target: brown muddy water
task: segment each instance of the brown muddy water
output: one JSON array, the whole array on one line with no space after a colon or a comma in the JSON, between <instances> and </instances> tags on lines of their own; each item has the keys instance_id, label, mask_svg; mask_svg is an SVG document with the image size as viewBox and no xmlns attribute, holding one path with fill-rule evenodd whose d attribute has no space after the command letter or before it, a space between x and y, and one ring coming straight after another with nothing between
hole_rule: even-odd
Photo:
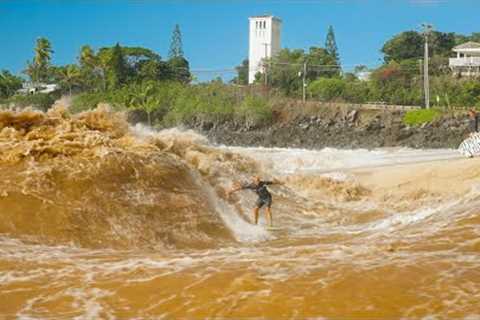
<instances>
[{"instance_id":1,"label":"brown muddy water","mask_svg":"<svg viewBox=\"0 0 480 320\"><path fill-rule=\"evenodd\" d=\"M204 138L194 133L175 130L153 132L141 127L130 128L121 115L102 110L71 116L64 110L56 109L47 114L35 112L0 112L0 316L8 318L43 319L48 318L110 319L121 318L331 318L386 319L409 318L457 318L480 319L480 191L475 180L480 174L473 164L470 172L458 168L457 152L450 150L346 150L326 149L319 151L290 149L235 148L210 145ZM278 178L286 184L272 187L275 230L267 230L263 214L258 226L250 224L255 195L247 191L239 192L227 199L224 192L236 181L245 181L253 174L259 174L266 179ZM426 168L409 163L451 159ZM389 168L403 163L404 171ZM360 172L352 168L370 168Z\"/></svg>"}]
</instances>

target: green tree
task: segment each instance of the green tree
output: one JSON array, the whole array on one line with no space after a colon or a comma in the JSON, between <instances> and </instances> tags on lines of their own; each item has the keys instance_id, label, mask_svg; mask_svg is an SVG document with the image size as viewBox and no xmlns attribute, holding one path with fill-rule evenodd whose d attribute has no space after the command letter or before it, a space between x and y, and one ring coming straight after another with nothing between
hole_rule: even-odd
<instances>
[{"instance_id":1,"label":"green tree","mask_svg":"<svg viewBox=\"0 0 480 320\"><path fill-rule=\"evenodd\" d=\"M105 70L101 64L99 58L91 47L87 45L81 47L79 56L78 61L80 67L81 77L80 81L83 89L88 90L98 90L105 86L104 81Z\"/></svg>"},{"instance_id":2,"label":"green tree","mask_svg":"<svg viewBox=\"0 0 480 320\"><path fill-rule=\"evenodd\" d=\"M166 62L162 61L160 55L149 49L141 47L121 47L128 67L129 81L142 82L149 80L155 81L153 80L159 81L168 79L169 73L168 67Z\"/></svg>"},{"instance_id":3,"label":"green tree","mask_svg":"<svg viewBox=\"0 0 480 320\"><path fill-rule=\"evenodd\" d=\"M171 80L178 81L182 83L189 83L191 79L191 76L188 61L184 58L180 56L176 57L174 57L169 59L167 63L168 67L170 71L170 75L168 78Z\"/></svg>"},{"instance_id":4,"label":"green tree","mask_svg":"<svg viewBox=\"0 0 480 320\"><path fill-rule=\"evenodd\" d=\"M266 62L268 69L269 84L275 88L279 88L285 95L295 95L299 94L303 83L302 76L304 63L307 63L307 68L306 79L308 83L320 77L332 77L340 75L340 69L334 57L328 53L326 49L317 47L311 47L307 53L301 49L283 49L275 56ZM264 79L264 74L259 74L258 79L256 76L256 82L263 83Z\"/></svg>"},{"instance_id":5,"label":"green tree","mask_svg":"<svg viewBox=\"0 0 480 320\"><path fill-rule=\"evenodd\" d=\"M174 58L183 57L184 54L183 51L182 37L179 25L177 24L176 24L173 31L171 41L169 53L169 57L170 59Z\"/></svg>"},{"instance_id":6,"label":"green tree","mask_svg":"<svg viewBox=\"0 0 480 320\"><path fill-rule=\"evenodd\" d=\"M88 45L83 45L80 50L80 54L78 58L79 63L81 68L90 69L94 69L98 64L98 60L93 49Z\"/></svg>"},{"instance_id":7,"label":"green tree","mask_svg":"<svg viewBox=\"0 0 480 320\"><path fill-rule=\"evenodd\" d=\"M331 54L326 49L317 47L311 47L305 57L305 61L307 62L307 81L313 81L320 77L332 77L339 76L341 69L337 59Z\"/></svg>"},{"instance_id":8,"label":"green tree","mask_svg":"<svg viewBox=\"0 0 480 320\"><path fill-rule=\"evenodd\" d=\"M269 67L268 71L269 83L273 88L278 88L287 95L294 95L298 93L302 85L301 73L303 69L303 64L306 59L304 51L300 49L291 50L287 48L281 50L278 54L268 61L266 63ZM264 74L260 74L256 81L263 83L264 79Z\"/></svg>"},{"instance_id":9,"label":"green tree","mask_svg":"<svg viewBox=\"0 0 480 320\"><path fill-rule=\"evenodd\" d=\"M455 34L455 45L459 45L469 41L472 41L467 36L459 34Z\"/></svg>"},{"instance_id":10,"label":"green tree","mask_svg":"<svg viewBox=\"0 0 480 320\"><path fill-rule=\"evenodd\" d=\"M110 58L107 64L107 79L108 87L112 89L113 88L117 88L126 83L127 78L128 74L128 68L124 56L122 49L118 42L112 49Z\"/></svg>"},{"instance_id":11,"label":"green tree","mask_svg":"<svg viewBox=\"0 0 480 320\"><path fill-rule=\"evenodd\" d=\"M237 75L231 82L234 83L242 85L246 85L248 84L249 64L249 60L245 58L242 62L242 64L236 67Z\"/></svg>"},{"instance_id":12,"label":"green tree","mask_svg":"<svg viewBox=\"0 0 480 320\"><path fill-rule=\"evenodd\" d=\"M188 63L183 57L172 58L171 66L179 66L183 68L182 72L174 74L169 64L161 59L160 55L149 49L141 47L120 47L121 51L121 68L123 76L122 84L134 82L140 83L148 80L157 81L162 81L177 78L185 79L189 76L188 67ZM112 59L115 60L114 51L116 56L120 56L118 48L112 47L106 47L100 49L97 55L100 65L107 75L111 74L112 66Z\"/></svg>"},{"instance_id":13,"label":"green tree","mask_svg":"<svg viewBox=\"0 0 480 320\"><path fill-rule=\"evenodd\" d=\"M480 32L476 32L472 33L468 38L467 36L467 41L480 42ZM466 42L465 40L464 42Z\"/></svg>"},{"instance_id":14,"label":"green tree","mask_svg":"<svg viewBox=\"0 0 480 320\"><path fill-rule=\"evenodd\" d=\"M59 83L62 88L68 90L70 97L72 94L72 89L76 86L80 86L82 78L82 74L80 69L77 65L69 64L71 65L64 66L57 68L56 77Z\"/></svg>"},{"instance_id":15,"label":"green tree","mask_svg":"<svg viewBox=\"0 0 480 320\"><path fill-rule=\"evenodd\" d=\"M0 73L0 98L7 98L15 94L17 90L21 88L22 86L23 80L19 77L13 75L8 71L3 69Z\"/></svg>"},{"instance_id":16,"label":"green tree","mask_svg":"<svg viewBox=\"0 0 480 320\"><path fill-rule=\"evenodd\" d=\"M151 82L147 82L137 85L135 85L131 91L130 97L127 105L129 108L146 111L148 119L148 123L151 127L151 114L159 107L161 102L159 98L156 93L155 83Z\"/></svg>"},{"instance_id":17,"label":"green tree","mask_svg":"<svg viewBox=\"0 0 480 320\"><path fill-rule=\"evenodd\" d=\"M128 70L127 71L129 79L128 80L138 81L138 75L141 68L143 64L153 61L157 62L161 61L161 57L157 54L151 50L146 48L140 47L122 47L122 53Z\"/></svg>"},{"instance_id":18,"label":"green tree","mask_svg":"<svg viewBox=\"0 0 480 320\"><path fill-rule=\"evenodd\" d=\"M370 84L372 89L371 94L372 99L384 101L391 104L406 105L419 105L422 99L421 86L421 78L418 72L418 66L415 59L409 59L399 62L393 61L372 72Z\"/></svg>"},{"instance_id":19,"label":"green tree","mask_svg":"<svg viewBox=\"0 0 480 320\"><path fill-rule=\"evenodd\" d=\"M44 38L38 38L36 42L36 46L34 50L35 54L32 62L27 62L27 68L25 72L30 78L32 82L37 83L43 81L48 81L50 76L49 70L50 66L51 56L54 51L53 50L51 44L48 39Z\"/></svg>"},{"instance_id":20,"label":"green tree","mask_svg":"<svg viewBox=\"0 0 480 320\"><path fill-rule=\"evenodd\" d=\"M150 60L141 62L138 67L138 72L136 73L136 77L137 81L143 81L154 80L159 81L168 80L170 75L170 70L168 64L163 61Z\"/></svg>"},{"instance_id":21,"label":"green tree","mask_svg":"<svg viewBox=\"0 0 480 320\"><path fill-rule=\"evenodd\" d=\"M393 60L398 62L402 60L409 59L418 59L423 57L423 52L424 40L422 36L417 32L413 31L406 31L408 32L403 32L395 36L391 39L387 41L384 45L381 50L384 54L384 59L386 63L388 63Z\"/></svg>"},{"instance_id":22,"label":"green tree","mask_svg":"<svg viewBox=\"0 0 480 320\"><path fill-rule=\"evenodd\" d=\"M423 35L415 31L408 31L406 32L402 32L386 42L382 49L385 56L384 58L386 63L388 63L393 60L399 62L408 59L419 59L423 58L424 52L424 39ZM466 42L461 39L467 39L458 36L454 33L448 33L433 31L429 37L430 56L450 57L452 49L459 42Z\"/></svg>"},{"instance_id":23,"label":"green tree","mask_svg":"<svg viewBox=\"0 0 480 320\"><path fill-rule=\"evenodd\" d=\"M448 57L452 54L452 50L456 43L455 33L448 33L433 31L430 35L429 39L429 43L431 50L431 55L434 56Z\"/></svg>"},{"instance_id":24,"label":"green tree","mask_svg":"<svg viewBox=\"0 0 480 320\"><path fill-rule=\"evenodd\" d=\"M334 58L337 65L341 64L340 63L340 60L337 46L333 26L329 25L328 31L325 44L325 48L328 53L329 54Z\"/></svg>"}]
</instances>

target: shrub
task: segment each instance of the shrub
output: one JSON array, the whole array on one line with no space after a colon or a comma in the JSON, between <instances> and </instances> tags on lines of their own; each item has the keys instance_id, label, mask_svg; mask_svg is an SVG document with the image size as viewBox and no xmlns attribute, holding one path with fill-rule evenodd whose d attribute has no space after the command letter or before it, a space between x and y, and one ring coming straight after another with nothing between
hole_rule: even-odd
<instances>
[{"instance_id":1,"label":"shrub","mask_svg":"<svg viewBox=\"0 0 480 320\"><path fill-rule=\"evenodd\" d=\"M200 98L192 92L194 90L186 90L174 100L175 101L167 112L163 120L164 123L168 125L172 124L174 125L181 122L189 121L195 116L195 112L198 108L198 104L200 103Z\"/></svg>"},{"instance_id":2,"label":"shrub","mask_svg":"<svg viewBox=\"0 0 480 320\"><path fill-rule=\"evenodd\" d=\"M229 89L229 87L218 83L205 84L193 86L186 86L183 90L179 91L177 96L172 102L169 110L164 119L164 123L169 124L175 124L183 122L188 122L195 119L206 119L214 121L231 119L234 115L235 97Z\"/></svg>"},{"instance_id":3,"label":"shrub","mask_svg":"<svg viewBox=\"0 0 480 320\"><path fill-rule=\"evenodd\" d=\"M32 107L39 110L43 111L47 111L54 103L59 97L59 93L52 93L48 94L44 93L38 93L30 95L15 95L3 101L3 105L12 106L18 108Z\"/></svg>"},{"instance_id":4,"label":"shrub","mask_svg":"<svg viewBox=\"0 0 480 320\"><path fill-rule=\"evenodd\" d=\"M72 99L72 103L70 109L71 112L74 113L82 112L88 110L94 109L98 104L102 102L106 102L105 100L105 96L101 93L84 93L77 96L76 96Z\"/></svg>"},{"instance_id":5,"label":"shrub","mask_svg":"<svg viewBox=\"0 0 480 320\"><path fill-rule=\"evenodd\" d=\"M343 95L344 100L349 102L356 103L364 103L370 100L370 90L368 82L364 81L356 80L351 81L346 81L345 87Z\"/></svg>"},{"instance_id":6,"label":"shrub","mask_svg":"<svg viewBox=\"0 0 480 320\"><path fill-rule=\"evenodd\" d=\"M341 98L344 94L346 85L345 84L345 80L336 78L321 78L314 81L309 85L308 90L310 94L314 97L319 99L323 101L327 101L334 100Z\"/></svg>"},{"instance_id":7,"label":"shrub","mask_svg":"<svg viewBox=\"0 0 480 320\"><path fill-rule=\"evenodd\" d=\"M237 116L245 119L248 123L252 123L257 124L272 121L272 111L271 107L268 102L265 98L253 95L248 95L250 96L245 97L238 109L236 111Z\"/></svg>"},{"instance_id":8,"label":"shrub","mask_svg":"<svg viewBox=\"0 0 480 320\"><path fill-rule=\"evenodd\" d=\"M72 103L70 110L73 113L83 112L84 111L94 109L100 103L107 103L112 106L114 110L125 110L128 106L128 102L130 95L129 87L122 87L124 88L102 92L97 92L85 93L78 95L73 98Z\"/></svg>"}]
</instances>

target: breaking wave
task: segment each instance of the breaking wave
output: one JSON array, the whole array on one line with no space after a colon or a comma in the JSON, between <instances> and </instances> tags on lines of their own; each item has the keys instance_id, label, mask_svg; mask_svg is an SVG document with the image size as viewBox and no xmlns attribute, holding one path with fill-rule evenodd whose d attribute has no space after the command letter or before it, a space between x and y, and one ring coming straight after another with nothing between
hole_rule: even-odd
<instances>
[{"instance_id":1,"label":"breaking wave","mask_svg":"<svg viewBox=\"0 0 480 320\"><path fill-rule=\"evenodd\" d=\"M231 208L221 199L230 175L253 170L254 162L229 153L216 151L207 146L204 138L191 132L165 131L157 134L138 127L130 130L122 115L103 109L71 116L65 110L55 109L46 114L40 112L28 111L17 113L6 111L0 113L0 164L3 169L1 173L0 232L16 237L47 243L70 243L90 247L138 247L162 245L166 247L208 247L235 240L256 239L256 234L261 237L262 232L226 214Z\"/></svg>"}]
</instances>

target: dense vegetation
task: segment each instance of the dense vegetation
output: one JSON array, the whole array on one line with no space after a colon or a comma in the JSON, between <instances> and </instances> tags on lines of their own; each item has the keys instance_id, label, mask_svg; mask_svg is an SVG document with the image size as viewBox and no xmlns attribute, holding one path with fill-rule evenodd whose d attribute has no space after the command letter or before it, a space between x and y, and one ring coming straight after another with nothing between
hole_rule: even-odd
<instances>
[{"instance_id":1,"label":"dense vegetation","mask_svg":"<svg viewBox=\"0 0 480 320\"><path fill-rule=\"evenodd\" d=\"M249 63L246 59L236 68L238 74L228 85L219 80L194 84L188 60L184 56L180 29L178 25L174 28L168 57L164 59L157 53L147 48L116 45L95 50L87 44L80 48L77 63L60 66L52 65L53 46L46 37L37 40L32 60L28 62L24 72L29 78L31 84L54 83L59 84L59 90L52 94L17 95L17 91L25 80L6 71L0 72L0 103L22 107L30 105L45 110L61 95L73 95L72 111L88 110L105 101L118 110L134 110L144 115L145 121L152 125L164 125L209 119L221 120L240 119L249 123L268 122L272 117L272 109L276 100L286 98L298 99L302 96L303 84L305 80L308 100L360 103L371 102L404 105L423 105L423 93L421 68L424 40L422 35L414 31L403 32L388 40L380 50L384 55L384 64L374 69L359 65L351 72L343 72L333 27L329 27L324 46L313 46L308 49L283 49L275 56L263 62L269 76L260 73L256 75L256 85L247 86ZM469 37L452 33L433 32L430 36L431 57L430 64L432 105L444 108L480 106L480 83L478 79L453 76L448 66L448 59L454 46L469 41L480 41L480 33L474 33ZM409 114L405 121L412 124L436 114L435 112ZM367 81L359 77L362 72L369 72L371 78ZM264 90L265 82L269 90Z\"/></svg>"},{"instance_id":2,"label":"dense vegetation","mask_svg":"<svg viewBox=\"0 0 480 320\"><path fill-rule=\"evenodd\" d=\"M186 85L173 81L146 81L141 83L126 85L119 89L102 92L85 93L74 97L72 111L77 112L93 108L99 103L106 102L118 110L135 110L144 112L147 116L147 122L151 125L171 125L182 122L210 120L244 120L252 124L268 122L271 118L271 101L261 95L240 91L236 88L220 82L215 82L193 85Z\"/></svg>"},{"instance_id":3,"label":"dense vegetation","mask_svg":"<svg viewBox=\"0 0 480 320\"><path fill-rule=\"evenodd\" d=\"M423 105L423 76L422 72L424 37L416 31L409 31L398 34L384 44L381 51L384 55L384 63L375 69L369 69L365 66L357 66L353 72L342 72L333 31L330 27L326 42L325 49L313 46L307 54L302 50L282 50L280 54L265 62L268 72L268 81L269 85L280 90L288 96L300 97L302 88L304 62L306 67L306 82L308 87L307 91L310 99L325 101L349 102L356 103L377 102L400 105ZM448 59L452 54L452 50L455 46L468 41L480 41L480 33L474 33L469 37L452 33L445 33L433 31L430 35L430 92L432 105L446 108L459 107L480 107L480 81L474 78L454 76L448 66ZM369 82L359 79L358 75L367 70L370 74ZM244 63L238 67L239 75L249 65ZM259 75L258 82L264 81L263 75Z\"/></svg>"}]
</instances>

